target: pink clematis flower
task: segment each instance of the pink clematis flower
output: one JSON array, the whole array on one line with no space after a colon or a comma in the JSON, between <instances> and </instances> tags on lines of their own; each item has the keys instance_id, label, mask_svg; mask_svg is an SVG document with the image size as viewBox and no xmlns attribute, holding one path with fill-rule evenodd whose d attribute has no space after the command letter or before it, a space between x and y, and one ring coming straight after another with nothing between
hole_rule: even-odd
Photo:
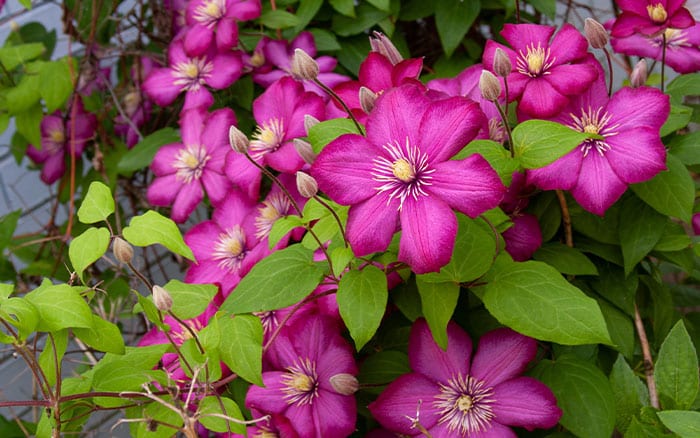
<instances>
[{"instance_id":1,"label":"pink clematis flower","mask_svg":"<svg viewBox=\"0 0 700 438\"><path fill-rule=\"evenodd\" d=\"M546 190L570 190L575 200L585 209L600 216L624 193L629 184L646 181L665 169L666 150L658 132L670 113L669 97L657 89L648 87L622 88L609 99L604 81L599 80L585 94L574 100L554 121L567 125L577 130L602 136L601 140L587 140L571 152L545 167L528 171L527 176L528 182Z\"/></svg>"},{"instance_id":2,"label":"pink clematis flower","mask_svg":"<svg viewBox=\"0 0 700 438\"><path fill-rule=\"evenodd\" d=\"M616 38L629 36L635 33L651 36L657 35L669 28L678 29L684 29L694 25L695 21L689 10L683 6L686 0L615 0L622 12L613 25L611 35Z\"/></svg>"},{"instance_id":3,"label":"pink clematis flower","mask_svg":"<svg viewBox=\"0 0 700 438\"><path fill-rule=\"evenodd\" d=\"M239 53L230 51L218 53L212 45L202 56L188 56L184 49L184 44L182 40L176 40L171 43L168 50L169 67L165 68L155 68L146 79L143 85L143 89L159 106L166 106L172 103L180 93L185 92L185 100L184 109L198 108L202 107L207 108L213 103L213 96L204 85L217 89L223 89L229 86L239 78L242 72L242 63Z\"/></svg>"},{"instance_id":4,"label":"pink clematis flower","mask_svg":"<svg viewBox=\"0 0 700 438\"><path fill-rule=\"evenodd\" d=\"M247 63L254 68L253 80L264 87L269 87L272 83L285 76L291 76L291 62L295 49L302 49L317 62L320 70L318 78L323 84L331 88L350 79L346 76L333 72L337 64L337 60L330 56L321 56L316 59L317 51L313 35L307 31L303 31L295 39L290 42L282 40L274 40L267 38L263 38L255 49L253 54ZM326 99L330 98L326 92L311 81L303 81L305 90L313 92Z\"/></svg>"},{"instance_id":5,"label":"pink clematis flower","mask_svg":"<svg viewBox=\"0 0 700 438\"><path fill-rule=\"evenodd\" d=\"M313 316L283 329L272 345L270 359L273 369L262 373L265 387L251 386L246 397L246 406L262 413L279 414L287 417L299 436L309 438L337 438L349 436L355 428L356 407L353 388L347 388L344 382L352 381L357 373L351 347L339 333L336 322L323 316Z\"/></svg>"},{"instance_id":6,"label":"pink clematis flower","mask_svg":"<svg viewBox=\"0 0 700 438\"><path fill-rule=\"evenodd\" d=\"M246 21L255 19L260 15L261 9L260 0L193 0L188 3L186 13L186 22L190 26L184 37L184 44L186 52L192 56L201 56L205 54L213 41L218 51L228 51L238 43L238 32L237 21Z\"/></svg>"},{"instance_id":7,"label":"pink clematis flower","mask_svg":"<svg viewBox=\"0 0 700 438\"><path fill-rule=\"evenodd\" d=\"M473 101L460 97L431 101L422 87L411 84L406 84L383 93L367 121L367 137L355 134L345 134L331 142L319 155L310 170L324 192L337 203L350 206L347 228L347 235L355 255L362 256L386 249L399 226L402 230L398 260L408 263L417 273L437 271L451 260L457 229L457 220L453 208L474 218L499 204L505 190L497 174L480 155L473 155L463 160L450 160L460 149L473 139L484 122L484 115Z\"/></svg>"},{"instance_id":8,"label":"pink clematis flower","mask_svg":"<svg viewBox=\"0 0 700 438\"><path fill-rule=\"evenodd\" d=\"M41 137L41 150L30 144L26 152L28 157L37 164L43 164L40 177L45 184L52 184L64 175L66 167L65 160L67 156L81 157L86 144L94 137L97 121L94 114L85 112L82 102L79 98L74 100L76 106L67 110L68 117L65 121L63 117L57 110L53 115L45 115L40 123Z\"/></svg>"},{"instance_id":9,"label":"pink clematis flower","mask_svg":"<svg viewBox=\"0 0 700 438\"><path fill-rule=\"evenodd\" d=\"M549 118L555 116L568 103L569 99L584 92L597 77L597 70L588 60L587 53L588 43L578 30L566 23L552 39L556 27L531 24L505 24L501 35L514 48L511 49L492 40L487 41L483 57L483 66L492 69L496 48L501 48L509 57L513 66L513 71L507 78L510 101L519 100L518 110L530 118Z\"/></svg>"},{"instance_id":10,"label":"pink clematis flower","mask_svg":"<svg viewBox=\"0 0 700 438\"><path fill-rule=\"evenodd\" d=\"M215 209L211 220L203 221L196 225L185 234L184 239L193 252L197 263L190 266L185 277L185 282L196 283L213 283L218 284L224 297L228 296L230 292L239 282L242 277L250 270L252 266L271 252L268 247L267 240L261 242L247 217L255 213L255 204L237 190L231 190L219 206Z\"/></svg>"},{"instance_id":11,"label":"pink clematis flower","mask_svg":"<svg viewBox=\"0 0 700 438\"><path fill-rule=\"evenodd\" d=\"M538 428L550 428L556 425L562 414L550 389L533 378L520 376L529 362L535 358L537 348L535 340L519 334L509 329L497 329L482 336L476 353L472 358L472 342L467 333L452 322L448 325L448 348L445 352L435 343L425 320L421 319L414 322L409 339L409 362L413 371L391 382L377 400L369 405L370 413L387 429L410 437L422 433L415 427L415 419L435 438L460 437L517 437L509 426L522 427L531 430Z\"/></svg>"},{"instance_id":12,"label":"pink clematis flower","mask_svg":"<svg viewBox=\"0 0 700 438\"><path fill-rule=\"evenodd\" d=\"M218 204L224 197L231 184L223 170L225 155L230 150L228 136L228 128L236 122L236 116L230 108L216 110L210 114L198 109L184 111L180 120L182 143L174 143L161 147L154 158L151 168L156 177L151 183L147 192L147 198L150 203L157 206L172 206L171 217L175 222L183 223L204 197L204 189L214 205Z\"/></svg>"},{"instance_id":13,"label":"pink clematis flower","mask_svg":"<svg viewBox=\"0 0 700 438\"><path fill-rule=\"evenodd\" d=\"M253 102L253 114L259 125L249 145L249 155L260 164L267 165L278 171L291 174L301 169L305 163L293 145L293 139L306 136L304 117L308 114L320 120L325 119L325 109L323 99L311 92L306 92L300 83L289 77L283 77L272 85ZM227 157L226 172L232 182L246 192L253 194L259 190L261 176L260 171L241 154L233 152Z\"/></svg>"}]
</instances>

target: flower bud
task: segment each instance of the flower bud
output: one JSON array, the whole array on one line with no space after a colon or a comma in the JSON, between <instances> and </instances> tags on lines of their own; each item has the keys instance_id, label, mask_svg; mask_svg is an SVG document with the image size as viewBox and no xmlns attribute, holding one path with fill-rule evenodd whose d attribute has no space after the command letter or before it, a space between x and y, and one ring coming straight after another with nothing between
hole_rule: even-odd
<instances>
[{"instance_id":1,"label":"flower bud","mask_svg":"<svg viewBox=\"0 0 700 438\"><path fill-rule=\"evenodd\" d=\"M304 115L304 129L308 136L308 134L311 128L317 124L321 122L320 121L312 115L308 114Z\"/></svg>"},{"instance_id":2,"label":"flower bud","mask_svg":"<svg viewBox=\"0 0 700 438\"><path fill-rule=\"evenodd\" d=\"M315 161L316 155L312 148L311 144L304 140L297 138L293 139L293 145L298 153L305 162L310 165Z\"/></svg>"},{"instance_id":3,"label":"flower bud","mask_svg":"<svg viewBox=\"0 0 700 438\"><path fill-rule=\"evenodd\" d=\"M637 88L646 85L647 75L647 62L643 57L635 66L630 76L631 88Z\"/></svg>"},{"instance_id":4,"label":"flower bud","mask_svg":"<svg viewBox=\"0 0 700 438\"><path fill-rule=\"evenodd\" d=\"M124 263L131 263L133 256L133 249L131 245L123 239L119 237L115 237L113 241L113 253L115 257L119 262Z\"/></svg>"},{"instance_id":5,"label":"flower bud","mask_svg":"<svg viewBox=\"0 0 700 438\"><path fill-rule=\"evenodd\" d=\"M362 109L365 113L370 113L374 107L378 95L368 88L361 85L359 92L359 97L360 105Z\"/></svg>"},{"instance_id":6,"label":"flower bud","mask_svg":"<svg viewBox=\"0 0 700 438\"><path fill-rule=\"evenodd\" d=\"M302 49L295 49L291 64L291 70L292 74L296 79L303 80L312 80L316 79L319 73L319 67L317 62Z\"/></svg>"},{"instance_id":7,"label":"flower bud","mask_svg":"<svg viewBox=\"0 0 700 438\"><path fill-rule=\"evenodd\" d=\"M249 140L245 134L235 126L231 125L229 129L229 140L231 148L235 151L239 153L246 153L249 145Z\"/></svg>"},{"instance_id":8,"label":"flower bud","mask_svg":"<svg viewBox=\"0 0 700 438\"><path fill-rule=\"evenodd\" d=\"M501 93L501 87L500 83L498 79L494 74L487 70L482 70L482 72L479 81L479 86L481 94L484 99L491 101L497 101Z\"/></svg>"},{"instance_id":9,"label":"flower bud","mask_svg":"<svg viewBox=\"0 0 700 438\"><path fill-rule=\"evenodd\" d=\"M14 20L10 20L9 24L11 32L16 32L16 33L20 32L21 28L19 24Z\"/></svg>"},{"instance_id":10,"label":"flower bud","mask_svg":"<svg viewBox=\"0 0 700 438\"><path fill-rule=\"evenodd\" d=\"M165 288L157 285L153 285L152 291L153 301L157 309L163 312L167 312L171 310L173 303L172 298Z\"/></svg>"},{"instance_id":11,"label":"flower bud","mask_svg":"<svg viewBox=\"0 0 700 438\"><path fill-rule=\"evenodd\" d=\"M602 49L607 45L609 37L607 32L603 26L598 22L592 18L585 18L584 27L584 33L591 47L598 49Z\"/></svg>"},{"instance_id":12,"label":"flower bud","mask_svg":"<svg viewBox=\"0 0 700 438\"><path fill-rule=\"evenodd\" d=\"M332 387L338 393L342 395L351 395L355 393L359 388L359 383L357 379L350 374L344 373L340 373L334 375L329 379Z\"/></svg>"},{"instance_id":13,"label":"flower bud","mask_svg":"<svg viewBox=\"0 0 700 438\"><path fill-rule=\"evenodd\" d=\"M315 179L311 175L297 170L296 175L296 182L298 191L301 195L306 198L312 198L317 194L318 190L318 185Z\"/></svg>"},{"instance_id":14,"label":"flower bud","mask_svg":"<svg viewBox=\"0 0 700 438\"><path fill-rule=\"evenodd\" d=\"M507 77L512 71L512 64L508 56L501 48L497 48L495 52L493 64L493 69L496 74L501 77Z\"/></svg>"},{"instance_id":15,"label":"flower bud","mask_svg":"<svg viewBox=\"0 0 700 438\"><path fill-rule=\"evenodd\" d=\"M403 61L403 57L399 52L390 39L380 32L375 31L370 39L371 51L380 53L388 59L394 66L400 62Z\"/></svg>"}]
</instances>

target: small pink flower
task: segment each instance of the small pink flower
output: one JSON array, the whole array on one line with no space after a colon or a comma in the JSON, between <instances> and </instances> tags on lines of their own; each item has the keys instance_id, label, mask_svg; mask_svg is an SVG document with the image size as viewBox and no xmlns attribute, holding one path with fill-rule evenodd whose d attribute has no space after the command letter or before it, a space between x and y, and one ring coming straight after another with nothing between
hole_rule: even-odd
<instances>
[{"instance_id":1,"label":"small pink flower","mask_svg":"<svg viewBox=\"0 0 700 438\"><path fill-rule=\"evenodd\" d=\"M391 431L408 436L420 435L420 430L414 426L414 418L434 437L516 437L510 426L523 427L529 430L537 428L547 429L556 425L562 414L550 389L536 379L520 376L534 358L537 348L536 341L506 328L494 330L482 336L476 353L472 358L472 342L467 333L454 323L448 325L448 346L445 352L435 343L425 320L419 319L413 325L409 340L409 362L413 372L403 375L389 384L377 400L369 405L369 410L382 426Z\"/></svg>"},{"instance_id":2,"label":"small pink flower","mask_svg":"<svg viewBox=\"0 0 700 438\"><path fill-rule=\"evenodd\" d=\"M186 13L186 21L189 27L184 37L184 44L186 52L192 56L200 56L205 54L213 41L218 51L228 51L238 43L238 32L237 21L246 21L254 19L260 15L261 9L260 0L193 0L188 3Z\"/></svg>"},{"instance_id":3,"label":"small pink flower","mask_svg":"<svg viewBox=\"0 0 700 438\"><path fill-rule=\"evenodd\" d=\"M230 150L228 136L229 127L236 123L235 115L231 109L226 108L217 110L209 114L204 111L196 109L184 111L180 120L182 142L166 145L160 148L151 164L151 168L156 177L151 183L147 192L148 201L155 206L172 206L171 217L176 222L184 222L204 197L204 189L214 205L223 199L231 184L223 170L225 154Z\"/></svg>"},{"instance_id":4,"label":"small pink flower","mask_svg":"<svg viewBox=\"0 0 700 438\"><path fill-rule=\"evenodd\" d=\"M622 12L613 25L611 35L617 38L630 36L635 33L651 36L657 35L669 28L678 29L684 29L694 25L695 21L689 10L684 7L685 0L615 0Z\"/></svg>"}]
</instances>

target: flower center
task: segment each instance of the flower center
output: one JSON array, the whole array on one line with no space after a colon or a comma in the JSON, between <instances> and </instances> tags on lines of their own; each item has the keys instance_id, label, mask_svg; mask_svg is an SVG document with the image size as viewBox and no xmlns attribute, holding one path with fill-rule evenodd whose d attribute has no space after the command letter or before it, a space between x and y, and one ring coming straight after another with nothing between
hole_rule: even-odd
<instances>
[{"instance_id":1,"label":"flower center","mask_svg":"<svg viewBox=\"0 0 700 438\"><path fill-rule=\"evenodd\" d=\"M581 132L600 135L604 137L610 137L618 134L616 130L619 126L619 124L610 125L612 115L604 112L602 106L594 110L589 106L587 109L581 108L580 117L571 113L572 120L571 127ZM586 157L593 147L602 156L611 148L605 139L586 139L581 145L581 150Z\"/></svg>"},{"instance_id":2,"label":"flower center","mask_svg":"<svg viewBox=\"0 0 700 438\"><path fill-rule=\"evenodd\" d=\"M690 47L693 45L688 43L687 32L681 29L668 28L664 30L663 34L656 36L651 39L651 44L657 47L662 47L664 44L664 39L668 49L674 49L680 47Z\"/></svg>"},{"instance_id":3,"label":"flower center","mask_svg":"<svg viewBox=\"0 0 700 438\"><path fill-rule=\"evenodd\" d=\"M427 155L421 151L418 147L410 145L408 137L403 148L397 141L393 144L388 144L382 147L388 154L389 158L382 156L378 157L373 160L374 165L372 173L373 180L381 184L374 188L380 193L389 191L389 202L396 197L400 200L398 209L401 209L406 198L410 196L417 200L419 196L428 196L424 189L425 186L431 186L432 174L436 170L430 168Z\"/></svg>"},{"instance_id":4,"label":"flower center","mask_svg":"<svg viewBox=\"0 0 700 438\"><path fill-rule=\"evenodd\" d=\"M499 143L503 143L506 138L506 134L504 126L500 118L491 118L488 123L489 131L489 137L490 139Z\"/></svg>"},{"instance_id":5,"label":"flower center","mask_svg":"<svg viewBox=\"0 0 700 438\"><path fill-rule=\"evenodd\" d=\"M271 333L273 329L277 327L278 323L277 316L275 311L265 311L263 312L253 312L253 315L257 316L261 321L264 333L265 334Z\"/></svg>"},{"instance_id":6,"label":"flower center","mask_svg":"<svg viewBox=\"0 0 700 438\"><path fill-rule=\"evenodd\" d=\"M201 176L207 163L211 157L207 153L206 148L202 145L188 145L188 146L180 150L175 159L173 166L176 170L176 177L187 185L194 180L198 180Z\"/></svg>"},{"instance_id":7,"label":"flower center","mask_svg":"<svg viewBox=\"0 0 700 438\"><path fill-rule=\"evenodd\" d=\"M277 220L287 214L291 206L290 202L284 194L278 192L270 195L267 198L258 209L258 214L255 219L256 234L255 234L258 239L262 239L267 236L268 236L272 227Z\"/></svg>"},{"instance_id":8,"label":"flower center","mask_svg":"<svg viewBox=\"0 0 700 438\"><path fill-rule=\"evenodd\" d=\"M265 62L265 57L263 53L259 51L255 51L252 55L249 60L249 63L252 67L257 68L262 66Z\"/></svg>"},{"instance_id":9,"label":"flower center","mask_svg":"<svg viewBox=\"0 0 700 438\"><path fill-rule=\"evenodd\" d=\"M285 394L283 398L289 404L303 405L312 403L314 398L318 395L318 379L315 363L307 358L294 363L281 378L282 382L285 386L282 390Z\"/></svg>"},{"instance_id":10,"label":"flower center","mask_svg":"<svg viewBox=\"0 0 700 438\"><path fill-rule=\"evenodd\" d=\"M493 396L493 388L485 386L485 382L477 380L470 376L458 375L448 380L447 384L440 384L440 393L435 398L433 405L440 413L439 425L446 423L450 432L458 431L460 435L474 434L488 429L491 422L494 417L493 410L494 401Z\"/></svg>"},{"instance_id":11,"label":"flower center","mask_svg":"<svg viewBox=\"0 0 700 438\"><path fill-rule=\"evenodd\" d=\"M259 159L267 153L276 151L284 140L285 133L283 120L276 118L272 118L257 127L256 131L253 136L253 140L251 140L249 148L253 158Z\"/></svg>"},{"instance_id":12,"label":"flower center","mask_svg":"<svg viewBox=\"0 0 700 438\"><path fill-rule=\"evenodd\" d=\"M177 63L173 68L174 84L181 87L181 91L196 90L204 83L213 70L213 64L209 62L204 58L193 58L188 61Z\"/></svg>"},{"instance_id":13,"label":"flower center","mask_svg":"<svg viewBox=\"0 0 700 438\"><path fill-rule=\"evenodd\" d=\"M234 227L219 235L214 247L212 258L219 261L218 266L222 269L227 270L234 273L239 267L246 254L246 237L244 232L239 225L235 225Z\"/></svg>"},{"instance_id":14,"label":"flower center","mask_svg":"<svg viewBox=\"0 0 700 438\"><path fill-rule=\"evenodd\" d=\"M65 142L65 136L63 131L59 129L55 129L50 131L49 134L50 141L61 144Z\"/></svg>"},{"instance_id":15,"label":"flower center","mask_svg":"<svg viewBox=\"0 0 700 438\"><path fill-rule=\"evenodd\" d=\"M657 23L661 23L665 22L668 16L667 12L664 7L660 2L655 5L647 5L647 9L649 17L651 18L653 22Z\"/></svg>"},{"instance_id":16,"label":"flower center","mask_svg":"<svg viewBox=\"0 0 700 438\"><path fill-rule=\"evenodd\" d=\"M224 0L206 0L196 8L193 15L195 20L201 23L201 24L210 28L214 26L218 20L224 16L226 12L226 6Z\"/></svg>"},{"instance_id":17,"label":"flower center","mask_svg":"<svg viewBox=\"0 0 700 438\"><path fill-rule=\"evenodd\" d=\"M541 43L539 41L536 48L533 43L527 46L527 50L525 53L521 50L516 61L516 68L519 73L534 77L550 74L547 70L552 66L556 59L556 57L551 56L551 48L546 49L541 47Z\"/></svg>"}]
</instances>

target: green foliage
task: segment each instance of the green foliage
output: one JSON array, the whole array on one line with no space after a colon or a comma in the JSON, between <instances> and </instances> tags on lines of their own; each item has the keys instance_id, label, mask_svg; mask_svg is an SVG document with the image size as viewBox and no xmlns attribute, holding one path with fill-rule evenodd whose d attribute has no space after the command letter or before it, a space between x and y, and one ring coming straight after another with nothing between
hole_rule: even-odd
<instances>
[{"instance_id":1,"label":"green foliage","mask_svg":"<svg viewBox=\"0 0 700 438\"><path fill-rule=\"evenodd\" d=\"M196 317L205 311L218 290L217 286L206 284L189 284L173 279L162 287L169 292L173 302L171 312L181 319L190 319Z\"/></svg>"},{"instance_id":2,"label":"green foliage","mask_svg":"<svg viewBox=\"0 0 700 438\"><path fill-rule=\"evenodd\" d=\"M118 164L118 170L120 174L129 175L133 172L149 165L152 161L159 148L164 145L181 141L178 131L172 128L163 128L146 136L121 158Z\"/></svg>"},{"instance_id":3,"label":"green foliage","mask_svg":"<svg viewBox=\"0 0 700 438\"><path fill-rule=\"evenodd\" d=\"M615 425L617 430L623 433L627 430L633 418L638 415L642 407L649 404L648 394L647 389L640 379L636 376L623 357L619 355L613 366L609 376L610 384L615 401Z\"/></svg>"},{"instance_id":4,"label":"green foliage","mask_svg":"<svg viewBox=\"0 0 700 438\"><path fill-rule=\"evenodd\" d=\"M447 57L451 56L459 45L478 15L481 7L480 0L457 2L450 0L437 0L435 8L435 21L441 43Z\"/></svg>"},{"instance_id":5,"label":"green foliage","mask_svg":"<svg viewBox=\"0 0 700 438\"><path fill-rule=\"evenodd\" d=\"M690 223L695 193L693 180L685 167L679 159L671 153L667 155L667 164L668 170L662 172L652 179L643 183L631 185L631 188L637 196L662 214L679 218Z\"/></svg>"},{"instance_id":6,"label":"green foliage","mask_svg":"<svg viewBox=\"0 0 700 438\"><path fill-rule=\"evenodd\" d=\"M222 339L226 339L220 346L221 360L234 372L244 379L259 386L263 386L262 377L262 346L263 332L262 325L257 317L250 315L238 315L233 317L224 316L218 319Z\"/></svg>"},{"instance_id":7,"label":"green foliage","mask_svg":"<svg viewBox=\"0 0 700 438\"><path fill-rule=\"evenodd\" d=\"M578 249L569 247L560 243L553 242L544 245L536 251L533 257L535 260L547 263L555 268L560 272L564 274L575 275L598 275L597 267Z\"/></svg>"},{"instance_id":8,"label":"green foliage","mask_svg":"<svg viewBox=\"0 0 700 438\"><path fill-rule=\"evenodd\" d=\"M349 330L358 351L369 341L376 331L385 312L388 296L386 274L374 265L368 265L359 270L352 270L344 274L339 283L336 297L341 316Z\"/></svg>"},{"instance_id":9,"label":"green foliage","mask_svg":"<svg viewBox=\"0 0 700 438\"><path fill-rule=\"evenodd\" d=\"M27 294L24 299L34 306L39 316L36 331L55 332L67 328L93 328L93 316L89 306L80 294L81 288L72 287L65 284L59 284L55 285L45 282L41 287Z\"/></svg>"},{"instance_id":10,"label":"green foliage","mask_svg":"<svg viewBox=\"0 0 700 438\"><path fill-rule=\"evenodd\" d=\"M237 404L229 398L209 396L200 401L198 406L201 417L200 421L204 427L214 432L218 432L223 433L228 431L239 434L245 434L245 427L241 422L245 420ZM230 421L217 415L222 415L239 421L240 422Z\"/></svg>"},{"instance_id":11,"label":"green foliage","mask_svg":"<svg viewBox=\"0 0 700 438\"><path fill-rule=\"evenodd\" d=\"M558 123L541 120L529 120L517 125L513 130L512 135L515 155L523 168L528 169L539 168L547 165L571 151L589 137L589 134L583 133Z\"/></svg>"},{"instance_id":12,"label":"green foliage","mask_svg":"<svg viewBox=\"0 0 700 438\"><path fill-rule=\"evenodd\" d=\"M694 411L666 410L658 413L658 416L665 426L669 428L673 432L682 438L692 438L700 435L700 412Z\"/></svg>"},{"instance_id":13,"label":"green foliage","mask_svg":"<svg viewBox=\"0 0 700 438\"><path fill-rule=\"evenodd\" d=\"M416 280L421 302L422 312L425 317L434 340L444 350L448 348L447 330L447 326L456 308L460 290L459 285L451 282L445 282L437 283L424 281L420 275Z\"/></svg>"},{"instance_id":14,"label":"green foliage","mask_svg":"<svg viewBox=\"0 0 700 438\"><path fill-rule=\"evenodd\" d=\"M311 127L308 134L308 138L315 153L319 153L326 145L341 135L349 133L358 134L357 129L353 122L348 119L333 119L321 122Z\"/></svg>"},{"instance_id":15,"label":"green foliage","mask_svg":"<svg viewBox=\"0 0 700 438\"><path fill-rule=\"evenodd\" d=\"M698 359L695 347L682 321L678 321L668 334L659 351L654 372L654 376L664 408L678 409L682 410L689 409L696 398L700 383L698 373Z\"/></svg>"},{"instance_id":16,"label":"green foliage","mask_svg":"<svg viewBox=\"0 0 700 438\"><path fill-rule=\"evenodd\" d=\"M94 180L90 185L87 193L84 198L80 207L77 212L78 218L82 223L90 224L102 221L106 221L109 216L115 211L115 204L109 187L102 183Z\"/></svg>"},{"instance_id":17,"label":"green foliage","mask_svg":"<svg viewBox=\"0 0 700 438\"><path fill-rule=\"evenodd\" d=\"M157 244L161 244L169 250L190 260L194 261L194 256L190 248L186 245L176 224L170 219L163 216L158 212L150 210L143 214L132 218L128 226L123 229L123 233L124 239L136 246L147 246Z\"/></svg>"}]
</instances>

